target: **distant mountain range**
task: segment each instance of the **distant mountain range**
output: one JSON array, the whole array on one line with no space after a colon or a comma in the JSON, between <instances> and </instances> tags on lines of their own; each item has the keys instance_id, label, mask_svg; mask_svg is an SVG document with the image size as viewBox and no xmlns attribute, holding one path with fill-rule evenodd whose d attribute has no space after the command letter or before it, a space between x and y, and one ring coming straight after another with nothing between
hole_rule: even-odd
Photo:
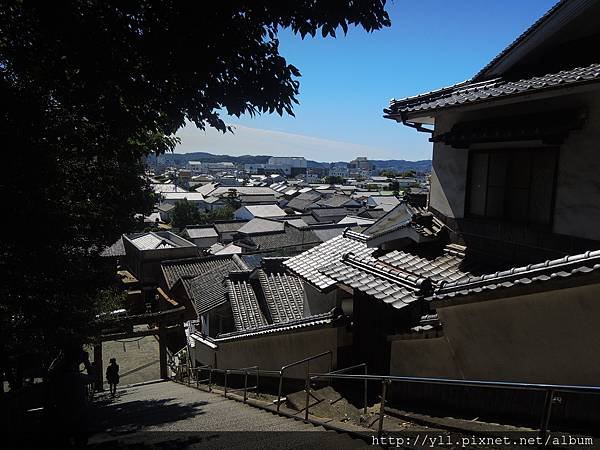
<instances>
[{"instance_id":1,"label":"distant mountain range","mask_svg":"<svg viewBox=\"0 0 600 450\"><path fill-rule=\"evenodd\" d=\"M232 162L236 164L260 164L267 163L271 156L267 155L244 155L240 156L222 155L217 155L205 152L194 152L185 154L173 153L164 154L158 157L152 155L148 159L149 165L155 165L159 163L163 165L183 166L187 165L188 161L213 162ZM431 160L410 161L404 160L370 160L375 166L376 170L395 170L401 172L411 170L419 172L430 172L432 165ZM339 162L331 163L308 160L308 168L328 168L331 164L342 165L348 162Z\"/></svg>"}]
</instances>

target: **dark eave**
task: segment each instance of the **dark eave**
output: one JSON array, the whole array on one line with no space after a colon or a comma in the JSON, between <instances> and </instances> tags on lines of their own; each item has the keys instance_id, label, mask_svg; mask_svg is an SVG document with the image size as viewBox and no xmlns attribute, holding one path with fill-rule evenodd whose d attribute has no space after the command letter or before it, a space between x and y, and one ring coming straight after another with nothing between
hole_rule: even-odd
<instances>
[{"instance_id":1,"label":"dark eave","mask_svg":"<svg viewBox=\"0 0 600 450\"><path fill-rule=\"evenodd\" d=\"M386 118L404 122L410 119L429 116L440 110L453 107L497 101L497 100L535 93L541 93L561 89L567 87L575 87L600 81L600 63L595 63L584 67L578 67L549 74L513 81L497 79L476 83L461 83L452 87L400 100L392 100L389 107L384 110Z\"/></svg>"}]
</instances>

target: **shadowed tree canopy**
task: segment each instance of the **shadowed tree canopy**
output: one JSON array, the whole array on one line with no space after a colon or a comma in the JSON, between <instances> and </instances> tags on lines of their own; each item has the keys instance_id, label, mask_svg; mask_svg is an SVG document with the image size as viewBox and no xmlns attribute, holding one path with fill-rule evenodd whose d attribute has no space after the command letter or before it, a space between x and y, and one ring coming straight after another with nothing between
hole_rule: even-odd
<instances>
[{"instance_id":1,"label":"shadowed tree canopy","mask_svg":"<svg viewBox=\"0 0 600 450\"><path fill-rule=\"evenodd\" d=\"M225 132L227 127L218 114L238 115L271 112L292 114L299 88L300 71L279 55L277 33L284 26L302 36L332 36L356 25L370 32L390 25L384 0L241 1L211 2L85 0L58 2L5 1L0 7L0 93L2 100L0 130L4 148L2 186L5 209L11 228L10 239L2 239L0 255L1 278L6 281L0 289L0 355L2 367L12 366L13 358L33 350L42 352L73 336L83 335L97 308L97 292L111 282L111 268L103 265L97 253L135 225L134 213L148 213L154 201L143 175L143 156L172 150L177 142L173 135L188 119L201 128L211 126Z\"/></svg>"}]
</instances>

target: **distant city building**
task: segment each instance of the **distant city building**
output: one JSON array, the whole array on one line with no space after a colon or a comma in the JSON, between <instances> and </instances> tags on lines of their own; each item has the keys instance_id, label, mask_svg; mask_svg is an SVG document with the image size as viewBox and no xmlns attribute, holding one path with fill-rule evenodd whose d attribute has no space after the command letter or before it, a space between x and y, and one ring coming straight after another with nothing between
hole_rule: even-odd
<instances>
[{"instance_id":1,"label":"distant city building","mask_svg":"<svg viewBox=\"0 0 600 450\"><path fill-rule=\"evenodd\" d=\"M244 164L245 171L250 174L268 174L277 173L292 177L301 174L306 173L307 169L307 160L303 157L270 157L266 164Z\"/></svg>"},{"instance_id":2,"label":"distant city building","mask_svg":"<svg viewBox=\"0 0 600 450\"><path fill-rule=\"evenodd\" d=\"M329 176L335 177L348 178L349 176L349 171L347 167L335 166L329 169Z\"/></svg>"},{"instance_id":3,"label":"distant city building","mask_svg":"<svg viewBox=\"0 0 600 450\"><path fill-rule=\"evenodd\" d=\"M307 168L307 160L303 157L281 157L275 156L269 158L268 163L269 165L290 166L294 168Z\"/></svg>"},{"instance_id":4,"label":"distant city building","mask_svg":"<svg viewBox=\"0 0 600 450\"><path fill-rule=\"evenodd\" d=\"M188 169L195 174L224 173L232 174L237 170L237 166L232 162L210 162L188 161Z\"/></svg>"},{"instance_id":5,"label":"distant city building","mask_svg":"<svg viewBox=\"0 0 600 450\"><path fill-rule=\"evenodd\" d=\"M368 161L367 157L357 157L348 164L349 175L352 177L361 177L366 178L371 176L373 171L375 167L372 162Z\"/></svg>"}]
</instances>

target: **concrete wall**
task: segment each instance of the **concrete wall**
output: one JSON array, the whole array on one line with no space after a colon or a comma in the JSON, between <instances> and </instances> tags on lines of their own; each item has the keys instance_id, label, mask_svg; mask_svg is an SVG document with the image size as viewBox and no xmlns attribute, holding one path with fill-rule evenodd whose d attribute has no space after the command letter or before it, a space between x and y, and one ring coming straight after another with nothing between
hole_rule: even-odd
<instances>
[{"instance_id":1,"label":"concrete wall","mask_svg":"<svg viewBox=\"0 0 600 450\"><path fill-rule=\"evenodd\" d=\"M217 351L215 351L199 343L192 349L195 359L204 364L215 364L219 368L238 368L258 365L260 369L271 370L278 370L284 365L329 350L333 351L333 367L337 366L337 347L351 344L351 334L343 327L341 328L326 328L288 333L266 335L226 342L219 342ZM322 371L329 372L329 356L311 362L310 369L315 372ZM305 378L305 366L290 369L289 378Z\"/></svg>"},{"instance_id":2,"label":"concrete wall","mask_svg":"<svg viewBox=\"0 0 600 450\"><path fill-rule=\"evenodd\" d=\"M463 376L453 356L452 350L445 336L437 338L423 339L393 340L391 343L391 350L390 373L394 375L403 376L432 377L461 379Z\"/></svg>"},{"instance_id":3,"label":"concrete wall","mask_svg":"<svg viewBox=\"0 0 600 450\"><path fill-rule=\"evenodd\" d=\"M443 377L485 380L586 385L597 385L600 381L600 330L597 324L600 313L600 285L595 284L503 299L438 308L437 312L443 325L445 337L433 339L394 341L391 347L391 372L398 375Z\"/></svg>"}]
</instances>

